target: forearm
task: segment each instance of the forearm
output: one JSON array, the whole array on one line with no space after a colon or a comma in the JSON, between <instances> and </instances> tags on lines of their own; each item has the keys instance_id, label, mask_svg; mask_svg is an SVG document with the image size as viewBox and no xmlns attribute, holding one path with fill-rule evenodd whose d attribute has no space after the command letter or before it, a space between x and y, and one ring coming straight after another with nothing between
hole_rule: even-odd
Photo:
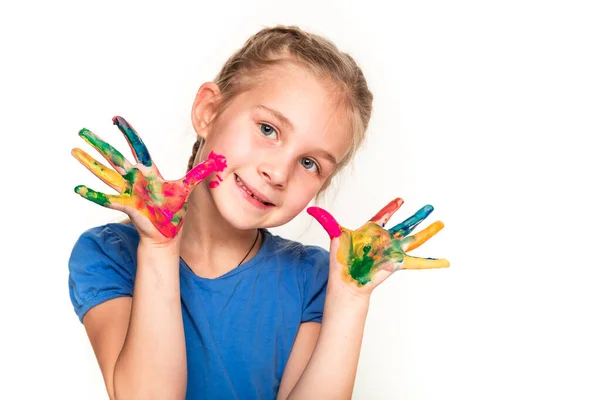
<instances>
[{"instance_id":1,"label":"forearm","mask_svg":"<svg viewBox=\"0 0 600 400\"><path fill-rule=\"evenodd\" d=\"M323 317L319 336L312 355L303 373L287 399L304 399L308 398L329 399L350 399L352 395L369 304L369 298L356 295L342 288L328 287L325 301Z\"/></svg>"},{"instance_id":2,"label":"forearm","mask_svg":"<svg viewBox=\"0 0 600 400\"><path fill-rule=\"evenodd\" d=\"M146 399L184 399L187 382L187 373L186 354L180 295L179 266L179 250L171 247L157 248L141 243L138 249L138 261L129 326L124 344L115 366L114 377L114 390L117 399L141 398Z\"/></svg>"}]
</instances>

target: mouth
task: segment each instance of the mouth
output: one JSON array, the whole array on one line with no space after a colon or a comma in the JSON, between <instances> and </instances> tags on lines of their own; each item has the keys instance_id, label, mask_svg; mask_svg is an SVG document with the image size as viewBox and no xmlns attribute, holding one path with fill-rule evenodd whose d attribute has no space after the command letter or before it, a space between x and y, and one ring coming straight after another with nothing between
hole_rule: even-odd
<instances>
[{"instance_id":1,"label":"mouth","mask_svg":"<svg viewBox=\"0 0 600 400\"><path fill-rule=\"evenodd\" d=\"M274 204L270 202L268 198L259 192L255 189L246 184L237 174L234 174L237 186L244 190L248 196L255 200L262 205L267 207L274 206Z\"/></svg>"}]
</instances>

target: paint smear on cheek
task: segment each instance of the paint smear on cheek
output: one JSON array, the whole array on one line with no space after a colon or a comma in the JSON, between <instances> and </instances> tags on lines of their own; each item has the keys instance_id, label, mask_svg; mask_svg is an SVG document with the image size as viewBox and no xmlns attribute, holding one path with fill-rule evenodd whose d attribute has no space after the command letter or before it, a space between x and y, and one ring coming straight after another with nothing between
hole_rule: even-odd
<instances>
[{"instance_id":1,"label":"paint smear on cheek","mask_svg":"<svg viewBox=\"0 0 600 400\"><path fill-rule=\"evenodd\" d=\"M214 180L209 183L209 187L214 189L215 188L219 185L219 183L223 181L221 177L217 174L216 176L218 180Z\"/></svg>"}]
</instances>

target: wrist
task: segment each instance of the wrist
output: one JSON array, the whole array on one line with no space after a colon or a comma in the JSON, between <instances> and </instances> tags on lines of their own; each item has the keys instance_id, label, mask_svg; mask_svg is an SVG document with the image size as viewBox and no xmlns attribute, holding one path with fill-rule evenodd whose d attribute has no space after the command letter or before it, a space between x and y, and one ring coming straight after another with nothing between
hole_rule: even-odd
<instances>
[{"instance_id":1,"label":"wrist","mask_svg":"<svg viewBox=\"0 0 600 400\"><path fill-rule=\"evenodd\" d=\"M149 238L141 237L138 246L138 253L143 252L162 253L160 254L175 256L179 257L180 250L179 241L175 239L164 242L156 242Z\"/></svg>"},{"instance_id":2,"label":"wrist","mask_svg":"<svg viewBox=\"0 0 600 400\"><path fill-rule=\"evenodd\" d=\"M364 306L368 307L371 296L371 291L361 291L361 289L357 287L350 287L354 283L336 282L332 282L331 279L327 287L326 298L332 298L337 303L348 305L355 305L359 307Z\"/></svg>"}]
</instances>

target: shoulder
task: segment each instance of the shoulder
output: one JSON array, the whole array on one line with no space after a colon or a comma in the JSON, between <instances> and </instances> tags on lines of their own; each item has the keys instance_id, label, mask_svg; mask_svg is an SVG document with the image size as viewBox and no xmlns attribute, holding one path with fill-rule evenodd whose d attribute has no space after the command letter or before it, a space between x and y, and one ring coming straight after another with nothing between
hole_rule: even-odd
<instances>
[{"instance_id":1,"label":"shoulder","mask_svg":"<svg viewBox=\"0 0 600 400\"><path fill-rule=\"evenodd\" d=\"M133 225L118 223L111 223L94 227L85 231L80 235L73 248L71 258L78 257L88 257L96 253L102 253L107 256L118 256L125 257L136 251L139 240L139 235Z\"/></svg>"},{"instance_id":2,"label":"shoulder","mask_svg":"<svg viewBox=\"0 0 600 400\"><path fill-rule=\"evenodd\" d=\"M298 242L276 236L271 236L273 252L273 259L279 258L281 267L291 272L296 276L298 280L302 305L301 322L321 322L327 285L329 274L329 252L320 246L312 245L305 245Z\"/></svg>"},{"instance_id":3,"label":"shoulder","mask_svg":"<svg viewBox=\"0 0 600 400\"><path fill-rule=\"evenodd\" d=\"M91 228L83 232L74 245L68 262L69 274L69 286L70 296L75 310L81 321L86 312L92 307L109 299L120 296L128 296L132 295L137 261L137 246L139 242L139 235L132 225L113 223Z\"/></svg>"},{"instance_id":4,"label":"shoulder","mask_svg":"<svg viewBox=\"0 0 600 400\"><path fill-rule=\"evenodd\" d=\"M306 245L294 240L287 239L271 233L267 231L269 243L268 250L268 257L278 259L284 262L289 266L293 265L304 271L316 268L328 268L329 264L329 251L317 245Z\"/></svg>"}]
</instances>

